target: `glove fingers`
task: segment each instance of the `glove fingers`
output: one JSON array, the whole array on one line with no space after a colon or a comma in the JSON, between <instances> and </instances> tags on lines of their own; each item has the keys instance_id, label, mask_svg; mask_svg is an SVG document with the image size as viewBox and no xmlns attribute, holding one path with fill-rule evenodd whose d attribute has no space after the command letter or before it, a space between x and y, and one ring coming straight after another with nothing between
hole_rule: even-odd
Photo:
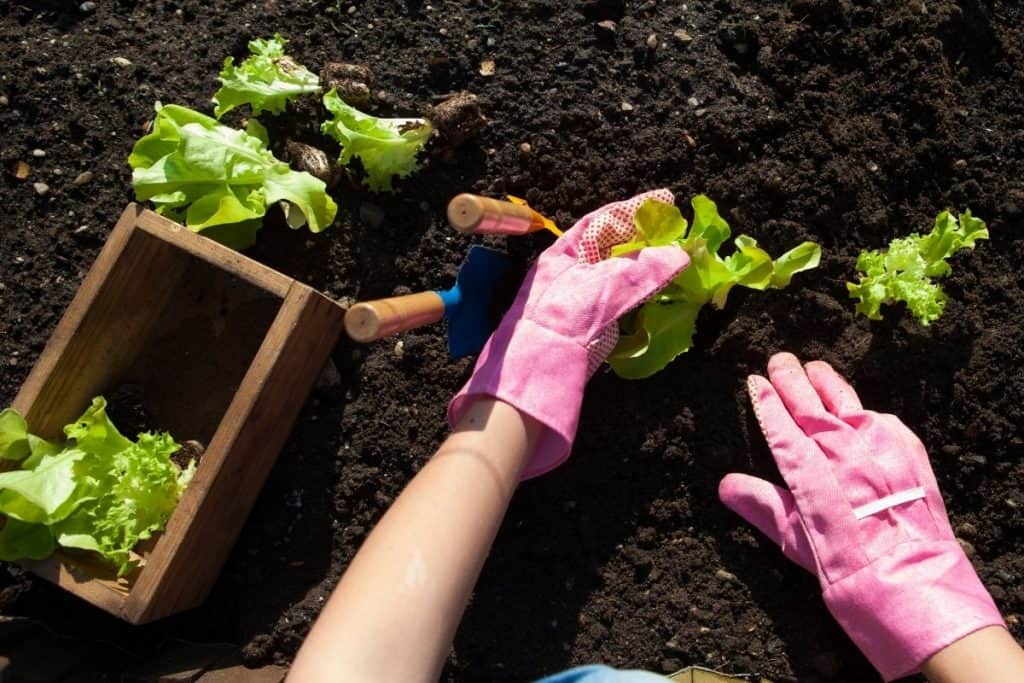
<instances>
[{"instance_id":1,"label":"glove fingers","mask_svg":"<svg viewBox=\"0 0 1024 683\"><path fill-rule=\"evenodd\" d=\"M650 247L624 256L604 260L592 265L590 274L586 278L587 283L604 290L599 297L603 302L593 323L591 337L626 313L646 301L665 286L668 282L690 264L689 255L676 244L662 247Z\"/></svg>"},{"instance_id":2,"label":"glove fingers","mask_svg":"<svg viewBox=\"0 0 1024 683\"><path fill-rule=\"evenodd\" d=\"M827 363L822 361L812 361L805 366L806 376L829 412L843 420L852 414L863 410L863 406L857 394L847 381Z\"/></svg>"},{"instance_id":3,"label":"glove fingers","mask_svg":"<svg viewBox=\"0 0 1024 683\"><path fill-rule=\"evenodd\" d=\"M743 474L733 473L723 478L719 486L719 497L724 504L756 527L778 545L788 558L811 573L816 573L816 565L811 545L803 529L794 497L789 491L762 479Z\"/></svg>"}]
</instances>

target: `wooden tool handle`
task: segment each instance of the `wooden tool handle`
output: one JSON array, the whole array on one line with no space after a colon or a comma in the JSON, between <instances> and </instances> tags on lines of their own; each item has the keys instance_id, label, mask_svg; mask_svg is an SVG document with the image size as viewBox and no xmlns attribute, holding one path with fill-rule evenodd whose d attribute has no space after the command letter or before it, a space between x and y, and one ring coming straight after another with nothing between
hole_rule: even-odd
<instances>
[{"instance_id":1,"label":"wooden tool handle","mask_svg":"<svg viewBox=\"0 0 1024 683\"><path fill-rule=\"evenodd\" d=\"M422 292L421 293L356 303L346 313L344 322L347 334L355 341L365 343L438 321L444 316L445 310L444 302L437 292Z\"/></svg>"},{"instance_id":2,"label":"wooden tool handle","mask_svg":"<svg viewBox=\"0 0 1024 683\"><path fill-rule=\"evenodd\" d=\"M519 235L535 230L543 226L543 218L527 206L466 193L458 195L449 202L447 209L447 215L450 223L458 232L466 234L483 233L495 233Z\"/></svg>"}]
</instances>

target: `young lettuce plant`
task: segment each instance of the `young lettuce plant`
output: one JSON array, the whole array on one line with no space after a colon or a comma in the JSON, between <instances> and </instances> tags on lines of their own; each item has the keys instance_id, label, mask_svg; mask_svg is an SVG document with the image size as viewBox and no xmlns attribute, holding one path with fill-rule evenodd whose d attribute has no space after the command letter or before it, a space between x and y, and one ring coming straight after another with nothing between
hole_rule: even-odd
<instances>
[{"instance_id":1,"label":"young lettuce plant","mask_svg":"<svg viewBox=\"0 0 1024 683\"><path fill-rule=\"evenodd\" d=\"M724 258L717 253L731 234L729 224L719 215L715 203L702 194L690 201L695 215L690 228L675 205L651 199L643 203L635 215L636 239L612 249L613 257L649 246L678 245L690 254L691 265L636 311L621 319L622 336L609 358L610 365L619 376L629 379L646 378L659 371L675 358L691 348L697 318L702 307L710 303L719 309L724 308L729 292L737 285L757 290L786 288L794 274L817 267L821 253L820 246L811 242L805 242L774 260L749 236L741 235L734 240L736 251Z\"/></svg>"},{"instance_id":2,"label":"young lettuce plant","mask_svg":"<svg viewBox=\"0 0 1024 683\"><path fill-rule=\"evenodd\" d=\"M283 112L287 104L303 94L320 93L321 87L317 76L285 54L287 40L276 34L272 39L254 39L247 44L251 55L236 66L232 57L226 57L219 79L222 85L213 98L216 119L220 119L227 112L241 105L250 104L253 116L257 116L266 110L275 115Z\"/></svg>"},{"instance_id":3,"label":"young lettuce plant","mask_svg":"<svg viewBox=\"0 0 1024 683\"><path fill-rule=\"evenodd\" d=\"M359 158L366 173L366 182L370 189L376 191L392 191L392 176L407 177L418 169L417 155L429 140L435 130L434 124L424 118L379 118L364 113L348 104L332 89L323 98L324 106L334 117L322 124L322 131L336 140L342 146L338 164L347 165L354 156Z\"/></svg>"},{"instance_id":4,"label":"young lettuce plant","mask_svg":"<svg viewBox=\"0 0 1024 683\"><path fill-rule=\"evenodd\" d=\"M327 193L325 183L308 173L295 171L269 151L266 131L256 119L249 119L246 132L221 125L214 119L186 107L158 104L152 131L137 141L127 161L133 170L132 181L137 199L153 201L158 212L185 224L189 228L236 249L252 246L268 206L280 201L290 227L298 228L305 224L315 234L330 226L335 217L338 207Z\"/></svg>"},{"instance_id":5,"label":"young lettuce plant","mask_svg":"<svg viewBox=\"0 0 1024 683\"><path fill-rule=\"evenodd\" d=\"M60 547L93 552L117 566L120 577L135 568L129 553L138 542L149 538L165 526L195 470L194 460L183 470L169 458L181 448L167 433L141 433L135 442L121 435L106 414L106 401L98 396L79 419L63 428L68 441L59 445L30 434L24 418L11 408L0 412L0 459L17 462L20 468L0 473L0 515L5 517L0 533L0 560L43 559Z\"/></svg>"},{"instance_id":6,"label":"young lettuce plant","mask_svg":"<svg viewBox=\"0 0 1024 683\"><path fill-rule=\"evenodd\" d=\"M985 223L971 214L969 208L956 219L947 209L937 216L932 232L922 236L916 232L907 237L893 240L886 250L868 250L861 252L857 260L858 283L846 283L851 297L859 300L855 310L874 320L882 319L880 307L902 301L923 326L927 326L942 315L948 298L939 284L932 280L947 276L952 270L946 260L960 249L973 249L977 240L988 239L989 234Z\"/></svg>"}]
</instances>

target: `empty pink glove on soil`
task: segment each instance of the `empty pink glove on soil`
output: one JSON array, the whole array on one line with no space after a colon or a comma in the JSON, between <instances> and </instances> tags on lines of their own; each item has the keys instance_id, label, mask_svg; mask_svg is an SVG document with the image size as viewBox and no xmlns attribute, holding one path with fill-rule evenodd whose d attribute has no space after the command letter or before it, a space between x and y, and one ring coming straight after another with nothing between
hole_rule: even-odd
<instances>
[{"instance_id":1,"label":"empty pink glove on soil","mask_svg":"<svg viewBox=\"0 0 1024 683\"><path fill-rule=\"evenodd\" d=\"M718 489L721 500L781 546L786 556L818 576L829 611L887 681L917 672L923 662L943 648L985 626L1004 625L1001 616L953 534L925 449L920 441L896 416L865 410L852 387L825 362L811 362L804 368L793 354L781 353L770 359L768 377L750 376L748 388L756 416L789 490L741 473L725 476Z\"/></svg>"},{"instance_id":2,"label":"empty pink glove on soil","mask_svg":"<svg viewBox=\"0 0 1024 683\"><path fill-rule=\"evenodd\" d=\"M524 471L523 480L551 471L568 458L577 427L585 384L614 347L618 336L618 318L649 298L689 264L688 254L677 246L649 248L621 257L607 258L612 245L629 241L635 234L633 218L638 207L649 197L670 203L675 200L669 190L658 190L605 206L585 216L542 254L527 275L512 306L480 354L472 377L449 404L448 419L454 427L476 397L491 396L512 405L547 427Z\"/></svg>"}]
</instances>

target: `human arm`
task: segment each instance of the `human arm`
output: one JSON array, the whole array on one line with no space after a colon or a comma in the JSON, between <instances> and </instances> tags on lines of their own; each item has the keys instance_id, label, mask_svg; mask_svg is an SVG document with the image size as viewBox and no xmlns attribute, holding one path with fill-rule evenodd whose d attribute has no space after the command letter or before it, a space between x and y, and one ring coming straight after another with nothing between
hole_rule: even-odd
<instances>
[{"instance_id":1,"label":"human arm","mask_svg":"<svg viewBox=\"0 0 1024 683\"><path fill-rule=\"evenodd\" d=\"M463 612L541 426L504 402L486 398L474 401L451 434L390 507L364 543L332 595L300 651L289 675L290 681L432 681L438 678Z\"/></svg>"},{"instance_id":2,"label":"human arm","mask_svg":"<svg viewBox=\"0 0 1024 683\"><path fill-rule=\"evenodd\" d=\"M826 604L833 616L887 681L920 671L924 663L955 643L989 627L1004 627L1001 615L952 533L940 492L923 445L897 417L864 409L854 389L826 363L816 361L803 366L793 354L781 353L769 360L768 377L750 376L747 384L756 417L788 488L742 474L729 474L718 487L722 501L779 544L785 555L818 577Z\"/></svg>"},{"instance_id":3,"label":"human arm","mask_svg":"<svg viewBox=\"0 0 1024 683\"><path fill-rule=\"evenodd\" d=\"M603 260L614 243L628 241L634 233L633 214L645 195L589 213L542 255L527 276L512 307L480 355L472 377L449 405L448 418L455 432L401 494L361 548L297 656L290 680L427 681L437 678L469 596L518 480L550 470L568 457L579 416L584 385L615 344L618 317L649 298L689 263L687 253L675 246L646 249L622 258ZM671 201L671 193L660 191L656 195Z\"/></svg>"},{"instance_id":4,"label":"human arm","mask_svg":"<svg viewBox=\"0 0 1024 683\"><path fill-rule=\"evenodd\" d=\"M993 626L978 630L953 643L926 660L920 669L931 683L976 683L980 681L987 683L1018 683L1024 680L1024 651L1005 628Z\"/></svg>"}]
</instances>

